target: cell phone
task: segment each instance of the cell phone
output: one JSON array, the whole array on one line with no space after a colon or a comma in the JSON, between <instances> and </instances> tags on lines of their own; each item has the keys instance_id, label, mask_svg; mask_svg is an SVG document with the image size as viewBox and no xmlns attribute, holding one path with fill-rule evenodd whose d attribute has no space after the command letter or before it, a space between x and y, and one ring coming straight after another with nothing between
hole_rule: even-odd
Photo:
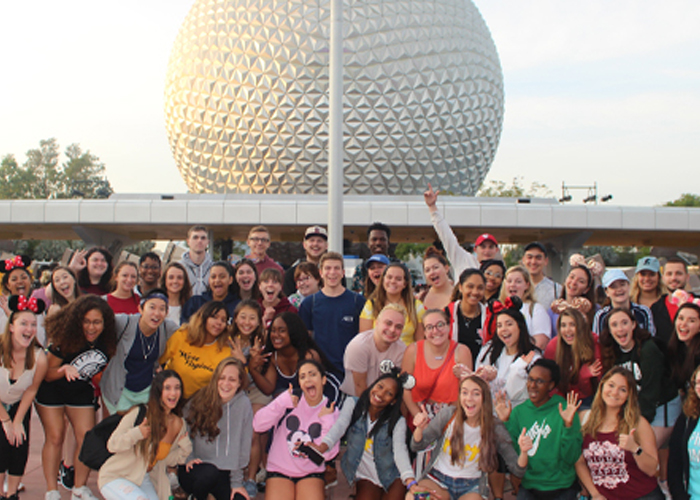
<instances>
[{"instance_id":1,"label":"cell phone","mask_svg":"<svg viewBox=\"0 0 700 500\"><path fill-rule=\"evenodd\" d=\"M317 465L322 465L325 461L325 457L319 452L315 448L311 447L306 444L303 444L298 447L298 450L306 455L313 462Z\"/></svg>"}]
</instances>

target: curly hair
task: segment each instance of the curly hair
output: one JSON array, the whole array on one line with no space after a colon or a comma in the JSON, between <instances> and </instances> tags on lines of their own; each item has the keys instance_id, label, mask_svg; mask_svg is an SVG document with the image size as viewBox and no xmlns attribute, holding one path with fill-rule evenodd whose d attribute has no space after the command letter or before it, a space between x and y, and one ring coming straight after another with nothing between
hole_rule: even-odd
<instances>
[{"instance_id":1,"label":"curly hair","mask_svg":"<svg viewBox=\"0 0 700 500\"><path fill-rule=\"evenodd\" d=\"M607 406L603 399L603 391L607 382L615 375L621 375L625 380L627 385L628 395L627 399L620 409L618 415L618 424L616 430L618 434L629 434L632 429L636 428L638 422L641 417L638 401L637 385L633 374L627 369L617 366L608 371L604 376L599 385L592 403L590 412L587 420L581 430L584 436L588 435L595 438L598 434L599 430L603 423Z\"/></svg>"},{"instance_id":2,"label":"curly hair","mask_svg":"<svg viewBox=\"0 0 700 500\"><path fill-rule=\"evenodd\" d=\"M187 325L187 333L186 340L189 345L196 347L201 347L205 344L207 332L206 327L207 320L212 317L217 315L220 311L224 311L226 315L226 328L215 340L220 350L225 348L227 342L230 338L230 327L228 324L230 317L225 304L219 301L208 301L191 316Z\"/></svg>"},{"instance_id":3,"label":"curly hair","mask_svg":"<svg viewBox=\"0 0 700 500\"><path fill-rule=\"evenodd\" d=\"M182 391L183 384L180 375L176 372L170 369L159 372L154 376L150 391L147 405L146 418L151 430L150 437L140 440L136 446L141 455L146 458L147 463L151 463L155 462L159 444L164 439L167 432L167 413L163 406L162 399L163 387L166 380L170 378L174 378L178 380ZM175 415L180 416L184 401L181 395L176 407L170 412Z\"/></svg>"},{"instance_id":4,"label":"curly hair","mask_svg":"<svg viewBox=\"0 0 700 500\"><path fill-rule=\"evenodd\" d=\"M169 271L174 268L179 270L183 273L184 279L183 286L179 294L178 302L180 306L184 305L191 296L192 294L191 285L187 271L183 265L179 262L171 262L166 266L158 284L160 288L167 291L166 282L167 276Z\"/></svg>"},{"instance_id":5,"label":"curly hair","mask_svg":"<svg viewBox=\"0 0 700 500\"><path fill-rule=\"evenodd\" d=\"M193 395L189 404L186 419L192 436L206 436L209 441L213 441L215 437L219 435L220 431L218 423L223 414L222 402L218 388L218 383L224 370L230 366L236 366L240 386L235 394L246 389L248 382L245 369L241 361L236 358L229 357L222 360L216 368L208 384L200 389Z\"/></svg>"},{"instance_id":6,"label":"curly hair","mask_svg":"<svg viewBox=\"0 0 700 500\"><path fill-rule=\"evenodd\" d=\"M111 358L115 354L117 344L114 312L105 300L95 295L90 294L82 296L45 319L45 328L48 341L55 347L64 353L77 353L89 345L84 335L83 321L87 313L93 310L97 310L101 313L103 320L103 330L99 337L105 347L107 356Z\"/></svg>"},{"instance_id":7,"label":"curly hair","mask_svg":"<svg viewBox=\"0 0 700 500\"><path fill-rule=\"evenodd\" d=\"M56 290L56 286L54 282L54 279L58 271L65 271L73 278L74 282L72 293L73 299L79 298L82 294L78 283L77 277L71 269L65 266L58 266L52 271L50 281L52 293L51 292L52 303L62 307L68 304L69 302L61 293Z\"/></svg>"},{"instance_id":8,"label":"curly hair","mask_svg":"<svg viewBox=\"0 0 700 500\"><path fill-rule=\"evenodd\" d=\"M700 365L694 371L690 379L690 387L683 403L683 412L687 417L696 419L700 418L700 398L695 388L695 384L699 373L700 373Z\"/></svg>"},{"instance_id":9,"label":"curly hair","mask_svg":"<svg viewBox=\"0 0 700 500\"><path fill-rule=\"evenodd\" d=\"M92 247L86 252L85 259L86 263L93 254L97 252L101 253L107 262L107 269L101 277L97 286L107 294L110 290L109 283L113 273L113 257L107 248L101 247ZM87 288L91 286L91 283L88 271L87 263L84 268L79 271L78 276L78 283L81 288Z\"/></svg>"}]
</instances>

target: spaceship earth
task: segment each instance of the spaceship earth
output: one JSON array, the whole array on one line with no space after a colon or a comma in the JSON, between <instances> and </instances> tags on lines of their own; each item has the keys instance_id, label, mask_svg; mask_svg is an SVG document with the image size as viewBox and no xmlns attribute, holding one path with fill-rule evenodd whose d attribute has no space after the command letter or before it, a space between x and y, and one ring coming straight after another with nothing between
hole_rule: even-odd
<instances>
[{"instance_id":1,"label":"spaceship earth","mask_svg":"<svg viewBox=\"0 0 700 500\"><path fill-rule=\"evenodd\" d=\"M176 164L190 191L200 193L320 194L327 192L328 94L330 0L196 0L175 40L168 67L165 90L166 129ZM471 195L478 190L493 160L499 141L503 119L503 78L497 51L488 29L476 6L469 0L352 0L344 2L344 193L407 195L422 193L428 183L456 194Z\"/></svg>"}]
</instances>

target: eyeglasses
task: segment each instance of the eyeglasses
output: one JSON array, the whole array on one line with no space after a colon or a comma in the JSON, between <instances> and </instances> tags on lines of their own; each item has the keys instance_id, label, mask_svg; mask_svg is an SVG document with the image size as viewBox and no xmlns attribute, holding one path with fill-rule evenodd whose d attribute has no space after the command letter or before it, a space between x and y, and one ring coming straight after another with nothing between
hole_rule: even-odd
<instances>
[{"instance_id":1,"label":"eyeglasses","mask_svg":"<svg viewBox=\"0 0 700 500\"><path fill-rule=\"evenodd\" d=\"M549 380L538 379L534 379L530 377L527 378L527 383L530 384L534 384L540 386L546 384L550 382Z\"/></svg>"},{"instance_id":2,"label":"eyeglasses","mask_svg":"<svg viewBox=\"0 0 700 500\"><path fill-rule=\"evenodd\" d=\"M446 322L442 321L441 321L433 325L425 325L425 330L430 333L431 332L435 330L441 330L447 326Z\"/></svg>"},{"instance_id":3,"label":"eyeglasses","mask_svg":"<svg viewBox=\"0 0 700 500\"><path fill-rule=\"evenodd\" d=\"M500 279L504 276L500 273L498 273L491 271L488 270L484 272L484 275L497 279Z\"/></svg>"},{"instance_id":4,"label":"eyeglasses","mask_svg":"<svg viewBox=\"0 0 700 500\"><path fill-rule=\"evenodd\" d=\"M82 323L84 327L91 327L89 326L99 327L103 325L105 321L101 320L96 320L92 321L85 319L84 319Z\"/></svg>"},{"instance_id":5,"label":"eyeglasses","mask_svg":"<svg viewBox=\"0 0 700 500\"><path fill-rule=\"evenodd\" d=\"M268 238L252 237L248 240L254 243L268 243L270 240Z\"/></svg>"},{"instance_id":6,"label":"eyeglasses","mask_svg":"<svg viewBox=\"0 0 700 500\"><path fill-rule=\"evenodd\" d=\"M146 270L159 270L160 268L160 266L156 265L146 264L142 264L140 267Z\"/></svg>"}]
</instances>

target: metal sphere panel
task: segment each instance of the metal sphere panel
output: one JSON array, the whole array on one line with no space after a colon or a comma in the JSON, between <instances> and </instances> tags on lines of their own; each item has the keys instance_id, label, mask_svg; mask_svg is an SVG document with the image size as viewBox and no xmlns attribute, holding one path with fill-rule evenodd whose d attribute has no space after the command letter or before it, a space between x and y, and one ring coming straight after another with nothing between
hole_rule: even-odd
<instances>
[{"instance_id":1,"label":"metal sphere panel","mask_svg":"<svg viewBox=\"0 0 700 500\"><path fill-rule=\"evenodd\" d=\"M323 193L327 191L328 74L330 22L330 0L197 0L180 29L169 62L165 92L166 128L176 163L191 192L220 193ZM345 192L355 194L421 194L428 182L457 194L472 195L478 190L494 158L503 122L503 80L497 52L485 22L471 0L351 0L344 6L344 124Z\"/></svg>"}]
</instances>

